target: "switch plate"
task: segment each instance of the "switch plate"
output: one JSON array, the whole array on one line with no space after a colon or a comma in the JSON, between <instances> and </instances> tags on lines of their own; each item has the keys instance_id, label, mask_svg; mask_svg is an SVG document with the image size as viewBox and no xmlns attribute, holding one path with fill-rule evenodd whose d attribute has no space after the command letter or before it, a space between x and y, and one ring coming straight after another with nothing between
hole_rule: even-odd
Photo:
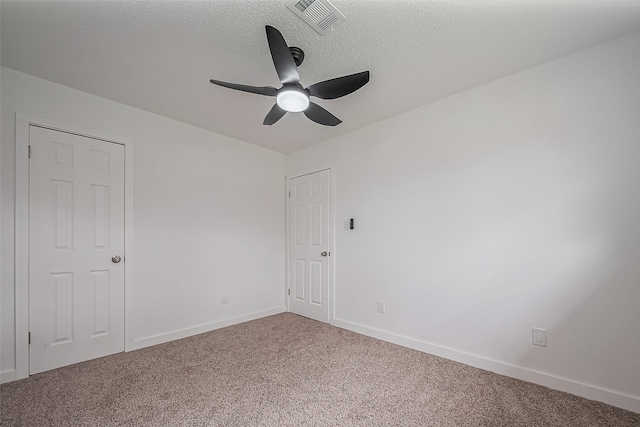
<instances>
[{"instance_id":1,"label":"switch plate","mask_svg":"<svg viewBox=\"0 0 640 427\"><path fill-rule=\"evenodd\" d=\"M536 328L532 328L532 344L545 347L547 346L547 331L544 329Z\"/></svg>"},{"instance_id":2,"label":"switch plate","mask_svg":"<svg viewBox=\"0 0 640 427\"><path fill-rule=\"evenodd\" d=\"M385 312L385 302L381 301L377 301L377 312L381 314L384 314Z\"/></svg>"},{"instance_id":3,"label":"switch plate","mask_svg":"<svg viewBox=\"0 0 640 427\"><path fill-rule=\"evenodd\" d=\"M227 305L228 303L228 295L222 295L221 298L221 304L223 305Z\"/></svg>"}]
</instances>

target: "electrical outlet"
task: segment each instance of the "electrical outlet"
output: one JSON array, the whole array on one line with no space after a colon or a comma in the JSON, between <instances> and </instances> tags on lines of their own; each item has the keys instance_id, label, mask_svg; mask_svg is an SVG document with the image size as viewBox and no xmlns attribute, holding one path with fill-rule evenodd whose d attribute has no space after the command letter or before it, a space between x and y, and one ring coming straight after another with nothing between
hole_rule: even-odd
<instances>
[{"instance_id":1,"label":"electrical outlet","mask_svg":"<svg viewBox=\"0 0 640 427\"><path fill-rule=\"evenodd\" d=\"M532 328L532 344L541 346L546 347L547 345L547 331L544 329L536 328Z\"/></svg>"},{"instance_id":2,"label":"electrical outlet","mask_svg":"<svg viewBox=\"0 0 640 427\"><path fill-rule=\"evenodd\" d=\"M384 314L385 312L385 302L381 301L377 301L377 312L381 314Z\"/></svg>"},{"instance_id":3,"label":"electrical outlet","mask_svg":"<svg viewBox=\"0 0 640 427\"><path fill-rule=\"evenodd\" d=\"M222 295L221 298L221 304L223 305L227 305L229 301L228 300L228 295Z\"/></svg>"}]
</instances>

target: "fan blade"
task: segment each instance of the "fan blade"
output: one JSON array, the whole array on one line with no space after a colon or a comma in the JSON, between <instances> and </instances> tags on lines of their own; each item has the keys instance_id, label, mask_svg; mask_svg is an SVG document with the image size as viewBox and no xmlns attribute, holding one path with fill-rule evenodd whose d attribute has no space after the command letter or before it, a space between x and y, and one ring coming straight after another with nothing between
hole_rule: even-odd
<instances>
[{"instance_id":1,"label":"fan blade","mask_svg":"<svg viewBox=\"0 0 640 427\"><path fill-rule=\"evenodd\" d=\"M263 125L272 125L275 123L286 114L286 111L278 106L276 103L269 112L265 118L263 122Z\"/></svg>"},{"instance_id":2,"label":"fan blade","mask_svg":"<svg viewBox=\"0 0 640 427\"><path fill-rule=\"evenodd\" d=\"M329 126L335 126L343 122L325 109L317 104L311 102L306 110L304 110L304 114L311 120L322 125Z\"/></svg>"},{"instance_id":3,"label":"fan blade","mask_svg":"<svg viewBox=\"0 0 640 427\"><path fill-rule=\"evenodd\" d=\"M358 73L336 78L317 83L312 85L307 88L311 95L323 99L335 99L349 94L357 90L369 82L369 71L365 71Z\"/></svg>"},{"instance_id":4,"label":"fan blade","mask_svg":"<svg viewBox=\"0 0 640 427\"><path fill-rule=\"evenodd\" d=\"M276 88L269 86L259 87L225 82L212 79L211 78L210 82L217 85L241 91L263 95L270 96L276 96L277 92Z\"/></svg>"},{"instance_id":5,"label":"fan blade","mask_svg":"<svg viewBox=\"0 0 640 427\"><path fill-rule=\"evenodd\" d=\"M275 28L267 25L266 30L267 38L273 61L276 71L280 80L283 84L288 83L298 83L300 79L296 65L292 55L281 33Z\"/></svg>"}]
</instances>

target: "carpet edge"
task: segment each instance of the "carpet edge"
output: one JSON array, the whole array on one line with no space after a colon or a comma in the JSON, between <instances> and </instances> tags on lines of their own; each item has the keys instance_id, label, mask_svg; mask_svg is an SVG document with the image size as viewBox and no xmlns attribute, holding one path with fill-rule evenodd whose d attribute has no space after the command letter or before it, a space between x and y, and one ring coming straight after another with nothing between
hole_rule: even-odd
<instances>
[{"instance_id":1,"label":"carpet edge","mask_svg":"<svg viewBox=\"0 0 640 427\"><path fill-rule=\"evenodd\" d=\"M284 305L229 318L222 319L207 323L146 337L134 339L125 346L125 352L132 351L192 336L237 324L285 312L286 310Z\"/></svg>"},{"instance_id":2,"label":"carpet edge","mask_svg":"<svg viewBox=\"0 0 640 427\"><path fill-rule=\"evenodd\" d=\"M399 345L492 372L532 383L592 400L598 401L640 414L640 397L557 376L547 373L513 365L508 363L427 342L345 320L335 318L331 320L331 325L384 341Z\"/></svg>"}]
</instances>

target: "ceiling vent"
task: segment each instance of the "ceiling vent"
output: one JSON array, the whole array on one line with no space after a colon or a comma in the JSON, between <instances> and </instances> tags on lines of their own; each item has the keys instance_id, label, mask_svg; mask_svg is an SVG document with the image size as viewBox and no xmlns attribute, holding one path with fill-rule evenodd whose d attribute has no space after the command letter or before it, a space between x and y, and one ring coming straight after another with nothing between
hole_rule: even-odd
<instances>
[{"instance_id":1,"label":"ceiling vent","mask_svg":"<svg viewBox=\"0 0 640 427\"><path fill-rule=\"evenodd\" d=\"M319 33L323 35L344 21L345 17L327 0L292 0L288 3L287 7Z\"/></svg>"}]
</instances>

